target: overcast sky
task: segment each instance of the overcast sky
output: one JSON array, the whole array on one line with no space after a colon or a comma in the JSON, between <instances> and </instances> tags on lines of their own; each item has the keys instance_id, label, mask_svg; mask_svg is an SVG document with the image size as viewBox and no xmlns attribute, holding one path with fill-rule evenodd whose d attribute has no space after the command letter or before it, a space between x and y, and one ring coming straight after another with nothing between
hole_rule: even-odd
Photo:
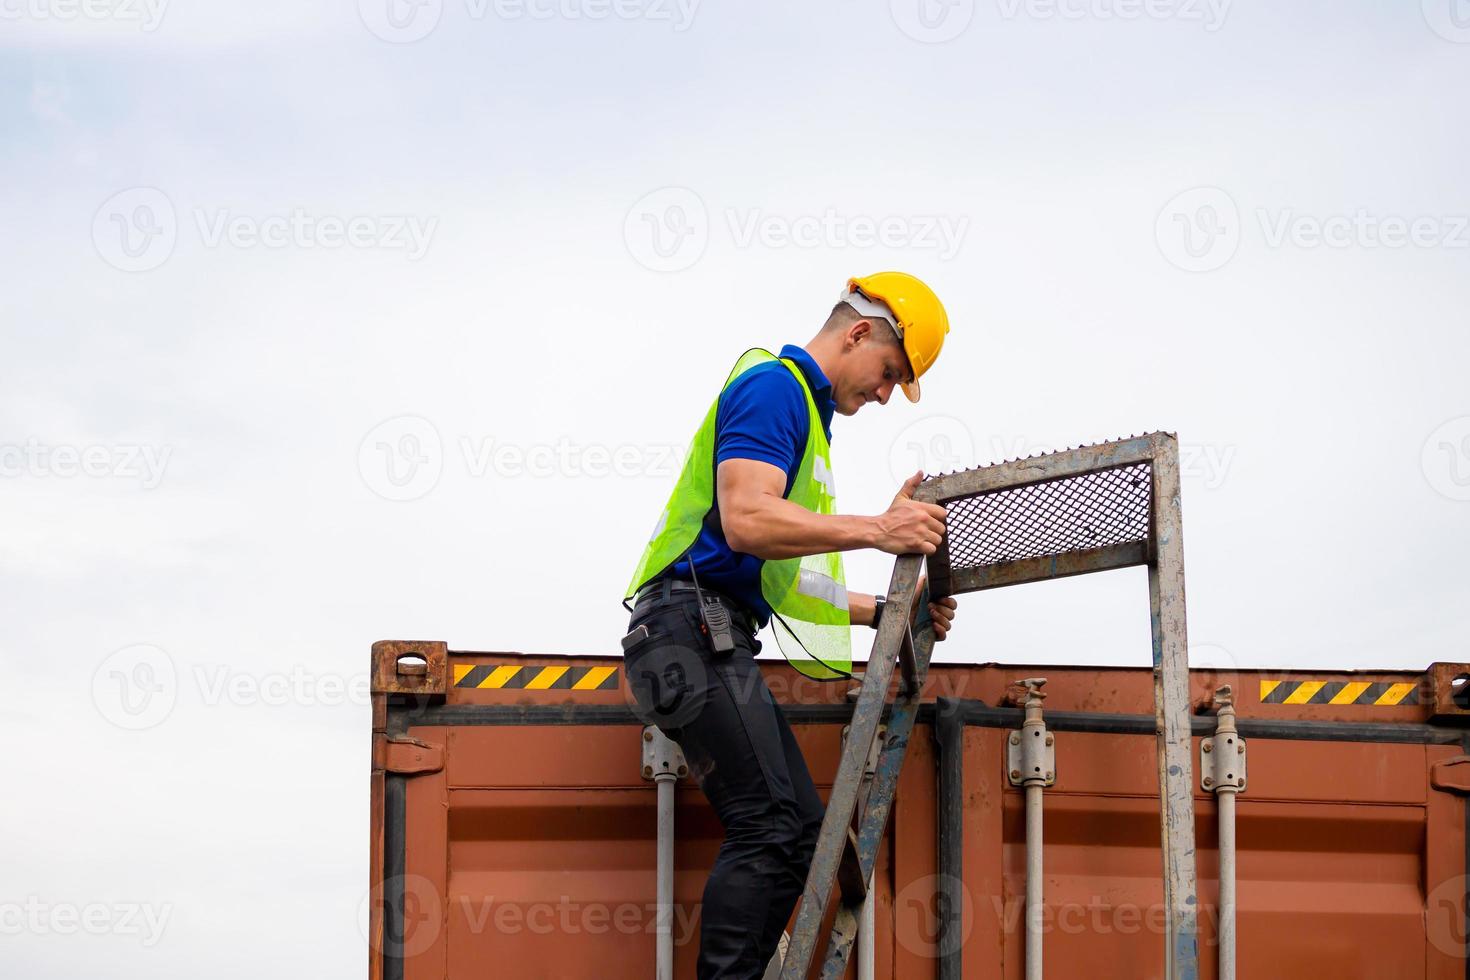
<instances>
[{"instance_id":1,"label":"overcast sky","mask_svg":"<svg viewBox=\"0 0 1470 980\"><path fill-rule=\"evenodd\" d=\"M4 357L0 361L0 592L5 598L9 804L0 808L0 967L11 976L360 978L365 956L357 918L367 872L368 645L378 638L443 638L455 649L610 654L627 623L618 601L695 427L742 350L809 340L848 276L894 267L925 277L946 302L954 329L916 407L900 398L835 422L833 448L843 511L876 514L913 469L947 470L1163 428L1182 444L1189 631L1198 664L1409 668L1468 658L1465 616L1470 544L1470 185L1469 181L1470 6L1463 0L824 0L808 4L658 0L347 0L326 4L168 0L0 0L0 200ZM1148 664L1145 574L1137 570L965 597L942 660ZM847 563L852 587L882 591L892 559L857 553Z\"/></svg>"}]
</instances>

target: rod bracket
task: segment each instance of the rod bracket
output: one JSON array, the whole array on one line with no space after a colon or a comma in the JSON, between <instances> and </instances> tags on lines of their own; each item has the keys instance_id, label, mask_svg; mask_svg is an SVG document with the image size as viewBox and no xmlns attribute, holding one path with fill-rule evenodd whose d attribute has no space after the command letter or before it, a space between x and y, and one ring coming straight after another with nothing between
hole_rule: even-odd
<instances>
[{"instance_id":1,"label":"rod bracket","mask_svg":"<svg viewBox=\"0 0 1470 980\"><path fill-rule=\"evenodd\" d=\"M1045 696L1041 689L1046 682L1046 678L1027 678L1020 682L1026 693L1024 704L1025 718L1021 729L1009 733L1007 748L1007 775L1012 786L1037 785L1047 787L1054 785L1056 780L1055 736L1046 729L1043 717L1042 703Z\"/></svg>"},{"instance_id":2,"label":"rod bracket","mask_svg":"<svg viewBox=\"0 0 1470 980\"><path fill-rule=\"evenodd\" d=\"M1239 794L1245 791L1247 780L1247 741L1241 737L1236 729L1232 687L1227 684L1217 689L1213 699L1217 715L1217 724L1215 736L1201 738L1200 757L1201 786L1206 792Z\"/></svg>"},{"instance_id":3,"label":"rod bracket","mask_svg":"<svg viewBox=\"0 0 1470 980\"><path fill-rule=\"evenodd\" d=\"M648 725L643 729L640 741L641 749L641 771L644 779L678 779L688 775L688 766L679 746L654 725Z\"/></svg>"}]
</instances>

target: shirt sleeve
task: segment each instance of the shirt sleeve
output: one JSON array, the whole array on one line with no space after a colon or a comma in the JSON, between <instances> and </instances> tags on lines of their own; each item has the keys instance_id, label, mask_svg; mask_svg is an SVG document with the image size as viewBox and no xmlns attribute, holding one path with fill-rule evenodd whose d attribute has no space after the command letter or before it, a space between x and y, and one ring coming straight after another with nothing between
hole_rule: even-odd
<instances>
[{"instance_id":1,"label":"shirt sleeve","mask_svg":"<svg viewBox=\"0 0 1470 980\"><path fill-rule=\"evenodd\" d=\"M729 458L751 459L777 466L790 476L799 463L807 437L808 414L799 382L780 366L776 369L756 370L732 384L721 398L717 414L716 465Z\"/></svg>"}]
</instances>

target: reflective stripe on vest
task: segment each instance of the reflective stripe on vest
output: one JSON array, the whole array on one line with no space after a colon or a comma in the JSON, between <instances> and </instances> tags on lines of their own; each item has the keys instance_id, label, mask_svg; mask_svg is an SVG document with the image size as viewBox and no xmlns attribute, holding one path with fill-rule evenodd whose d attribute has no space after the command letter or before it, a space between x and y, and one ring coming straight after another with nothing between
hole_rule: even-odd
<instances>
[{"instance_id":1,"label":"reflective stripe on vest","mask_svg":"<svg viewBox=\"0 0 1470 980\"><path fill-rule=\"evenodd\" d=\"M835 486L835 478L826 461L819 456L813 459L813 477L823 485L828 495L834 499L836 495Z\"/></svg>"},{"instance_id":2,"label":"reflective stripe on vest","mask_svg":"<svg viewBox=\"0 0 1470 980\"><path fill-rule=\"evenodd\" d=\"M847 593L844 585L832 577L808 568L800 568L796 590L802 594L820 599L845 610L849 607Z\"/></svg>"}]
</instances>

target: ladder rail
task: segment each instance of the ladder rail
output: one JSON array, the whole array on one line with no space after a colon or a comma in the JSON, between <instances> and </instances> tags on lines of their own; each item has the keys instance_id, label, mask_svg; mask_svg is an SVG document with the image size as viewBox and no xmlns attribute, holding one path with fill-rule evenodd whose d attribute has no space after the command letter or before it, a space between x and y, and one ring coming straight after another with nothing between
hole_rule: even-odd
<instances>
[{"instance_id":1,"label":"ladder rail","mask_svg":"<svg viewBox=\"0 0 1470 980\"><path fill-rule=\"evenodd\" d=\"M1161 848L1163 859L1164 902L1167 911L1166 980L1196 980L1198 973L1198 918L1190 704L1178 450L1157 453L1152 462L1152 561L1148 564L1160 805Z\"/></svg>"},{"instance_id":2,"label":"ladder rail","mask_svg":"<svg viewBox=\"0 0 1470 980\"><path fill-rule=\"evenodd\" d=\"M897 557L891 579L887 602L866 668L863 684L854 712L805 884L791 941L781 973L781 980L805 980L816 950L821 925L826 913L856 805L862 779L886 704L887 693L905 636L909 634L909 618L915 602L923 555L911 554ZM882 758L867 809L877 816L877 780L883 777ZM880 838L882 828L870 833L866 813L858 850L861 857L863 837ZM917 704L919 693L916 689L909 696ZM863 873L871 873L871 857ZM882 808L885 826L888 806Z\"/></svg>"},{"instance_id":3,"label":"ladder rail","mask_svg":"<svg viewBox=\"0 0 1470 980\"><path fill-rule=\"evenodd\" d=\"M913 642L919 685L912 694L895 702L888 719L884 746L879 758L858 838L858 854L865 875L871 876L886 832L900 777L921 703L920 691L933 647L933 630L925 626L914 635ZM843 904L838 910L821 973L822 980L842 980L856 937L857 908ZM850 920L853 927L838 929Z\"/></svg>"}]
</instances>

